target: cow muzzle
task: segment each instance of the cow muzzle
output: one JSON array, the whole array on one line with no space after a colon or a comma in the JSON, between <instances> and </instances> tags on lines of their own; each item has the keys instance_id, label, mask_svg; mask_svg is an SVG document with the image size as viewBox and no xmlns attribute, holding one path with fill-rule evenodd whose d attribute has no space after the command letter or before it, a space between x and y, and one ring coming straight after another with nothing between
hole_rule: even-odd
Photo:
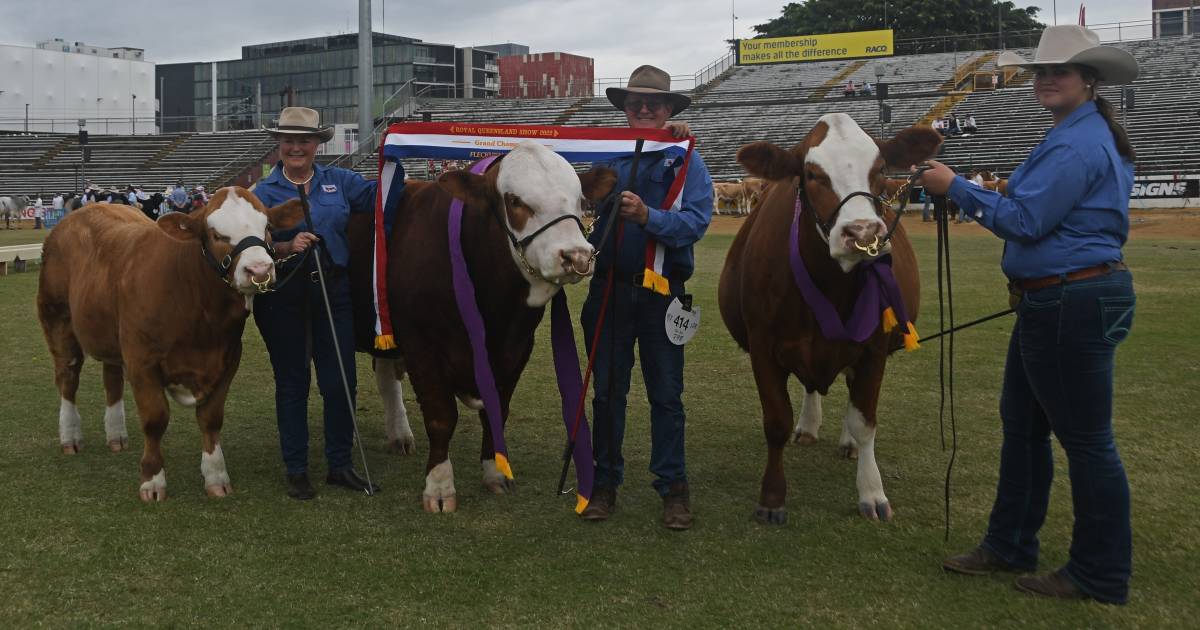
<instances>
[{"instance_id":1,"label":"cow muzzle","mask_svg":"<svg viewBox=\"0 0 1200 630\"><path fill-rule=\"evenodd\" d=\"M843 226L841 234L845 249L850 252L860 252L871 258L877 257L887 249L887 244L883 240L880 235L885 226L878 220L861 219L850 222Z\"/></svg>"},{"instance_id":2,"label":"cow muzzle","mask_svg":"<svg viewBox=\"0 0 1200 630\"><path fill-rule=\"evenodd\" d=\"M574 275L581 279L592 275L594 270L595 249L589 245L587 246L560 250L559 255L564 273L569 276Z\"/></svg>"}]
</instances>

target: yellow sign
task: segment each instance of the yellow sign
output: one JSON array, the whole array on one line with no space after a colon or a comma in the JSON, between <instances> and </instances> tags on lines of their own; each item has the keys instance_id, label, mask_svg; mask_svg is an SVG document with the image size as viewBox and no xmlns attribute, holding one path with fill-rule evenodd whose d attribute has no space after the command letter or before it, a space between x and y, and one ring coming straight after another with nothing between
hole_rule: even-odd
<instances>
[{"instance_id":1,"label":"yellow sign","mask_svg":"<svg viewBox=\"0 0 1200 630\"><path fill-rule=\"evenodd\" d=\"M805 62L885 56L893 56L893 30L884 30L774 38L744 39L738 41L737 65Z\"/></svg>"}]
</instances>

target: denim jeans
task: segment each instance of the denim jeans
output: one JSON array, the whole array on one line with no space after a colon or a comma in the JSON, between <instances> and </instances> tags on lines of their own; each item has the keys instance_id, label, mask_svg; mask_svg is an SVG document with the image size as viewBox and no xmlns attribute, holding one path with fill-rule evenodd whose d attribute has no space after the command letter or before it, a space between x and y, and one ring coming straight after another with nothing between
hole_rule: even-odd
<instances>
[{"instance_id":1,"label":"denim jeans","mask_svg":"<svg viewBox=\"0 0 1200 630\"><path fill-rule=\"evenodd\" d=\"M922 213L922 221L925 222L932 221L932 197L927 196L923 202Z\"/></svg>"},{"instance_id":2,"label":"denim jeans","mask_svg":"<svg viewBox=\"0 0 1200 630\"><path fill-rule=\"evenodd\" d=\"M621 451L625 431L627 398L634 361L633 347L636 342L650 408L651 442L650 469L655 476L653 487L664 497L672 483L687 482L685 464L685 416L682 402L684 357L684 348L670 343L665 330L666 310L673 299L627 283L615 283L599 339L593 374L593 443L597 486L615 488L623 483L624 461ZM605 285L604 277L597 277L591 286L581 317L590 354ZM611 352L610 337L615 329L615 354ZM673 293L682 294L684 287L672 284ZM613 382L611 401L609 397L610 366Z\"/></svg>"},{"instance_id":3,"label":"denim jeans","mask_svg":"<svg viewBox=\"0 0 1200 630\"><path fill-rule=\"evenodd\" d=\"M315 365L318 385L323 401L325 453L329 472L350 468L353 428L350 407L356 394L353 324L348 276L343 274L332 278L327 274L327 287L339 345L347 374L352 402L347 403L320 286L312 281L308 269L303 269L278 292L255 297L254 318L268 351L275 378L275 400L282 457L288 474L296 474L307 471L309 433L307 415L311 378L306 327L311 329L311 363Z\"/></svg>"},{"instance_id":4,"label":"denim jeans","mask_svg":"<svg viewBox=\"0 0 1200 630\"><path fill-rule=\"evenodd\" d=\"M1123 603L1127 600L1131 565L1131 525L1129 484L1115 444L1112 423L1114 356L1116 347L1128 334L1133 322L1135 303L1131 274L1125 270L1026 292L1017 308L1017 320L1010 340L1000 405L1003 432L997 493L983 546L1016 567L1031 570L1037 567L1039 547L1038 533L1046 516L1053 473L1051 431L1067 453L1074 517L1072 540L1065 574L1083 591L1099 601Z\"/></svg>"}]
</instances>

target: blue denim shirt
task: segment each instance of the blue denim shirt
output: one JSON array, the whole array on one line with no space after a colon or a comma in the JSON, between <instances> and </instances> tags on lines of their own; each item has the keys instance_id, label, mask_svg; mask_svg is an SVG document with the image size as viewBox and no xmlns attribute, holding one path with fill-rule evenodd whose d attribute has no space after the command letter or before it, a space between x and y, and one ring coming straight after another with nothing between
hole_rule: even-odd
<instances>
[{"instance_id":1,"label":"blue denim shirt","mask_svg":"<svg viewBox=\"0 0 1200 630\"><path fill-rule=\"evenodd\" d=\"M647 225L639 226L631 221L625 221L621 251L617 255L617 273L624 278L631 278L645 269L645 253L647 233L666 247L664 270L671 280L682 282L691 277L695 267L693 244L701 239L711 221L713 206L713 184L707 168L698 151L693 150L682 193L681 206L678 211L667 212L659 209L675 176L675 167L682 163L683 157L670 159L662 152L644 153L639 162L636 192L649 209ZM596 162L594 166L611 168L617 172L617 189L626 186L632 165L632 156L608 161ZM597 259L595 279L604 279L613 263L613 251L616 238L615 232L606 243ZM591 239L593 246L597 244L610 217L611 206L602 206Z\"/></svg>"},{"instance_id":2,"label":"blue denim shirt","mask_svg":"<svg viewBox=\"0 0 1200 630\"><path fill-rule=\"evenodd\" d=\"M1129 228L1128 209L1133 183L1133 165L1118 153L1113 136L1094 102L1087 101L1049 131L1044 139L1010 177L1007 197L973 185L962 177L954 178L948 195L963 209L978 218L979 223L1006 241L1002 264L1003 271L1011 280L1050 276L1122 259L1121 248L1127 238Z\"/></svg>"},{"instance_id":3,"label":"blue denim shirt","mask_svg":"<svg viewBox=\"0 0 1200 630\"><path fill-rule=\"evenodd\" d=\"M377 180L367 180L360 174L351 170L314 165L315 172L310 184L308 201L314 226L311 230L302 222L292 229L272 231L272 238L277 241L292 240L300 231L311 231L320 237L335 266L346 267L350 257L345 231L350 212L374 212L377 184ZM294 185L282 175L282 162L279 162L268 176L260 180L253 191L267 207L274 207L299 196ZM403 181L403 174L398 180Z\"/></svg>"}]
</instances>

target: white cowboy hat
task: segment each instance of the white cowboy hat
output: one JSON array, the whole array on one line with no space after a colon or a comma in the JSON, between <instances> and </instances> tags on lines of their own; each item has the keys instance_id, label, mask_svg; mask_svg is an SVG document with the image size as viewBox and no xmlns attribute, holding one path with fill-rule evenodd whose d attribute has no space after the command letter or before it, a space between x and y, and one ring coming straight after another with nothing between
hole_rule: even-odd
<instances>
[{"instance_id":1,"label":"white cowboy hat","mask_svg":"<svg viewBox=\"0 0 1200 630\"><path fill-rule=\"evenodd\" d=\"M658 95L664 96L671 105L672 109L671 116L678 114L690 105L691 99L683 94L670 91L671 82L670 75L664 71L656 67L648 65L643 65L634 70L629 79L626 88L610 87L606 89L606 96L616 108L623 111L626 97L631 93Z\"/></svg>"},{"instance_id":2,"label":"white cowboy hat","mask_svg":"<svg viewBox=\"0 0 1200 630\"><path fill-rule=\"evenodd\" d=\"M1014 53L1006 51L1000 54L995 64L999 68L1014 66L1025 67L1071 64L1083 65L1095 70L1101 80L1110 85L1128 84L1138 76L1137 60L1128 52L1118 48L1100 45L1098 34L1084 27L1073 25L1048 26L1042 33L1033 61L1028 61Z\"/></svg>"},{"instance_id":3,"label":"white cowboy hat","mask_svg":"<svg viewBox=\"0 0 1200 630\"><path fill-rule=\"evenodd\" d=\"M265 131L276 137L283 135L316 135L322 143L329 141L334 136L334 130L332 126L320 126L320 117L318 112L312 109L303 107L286 107L280 113L277 126L273 128L263 127Z\"/></svg>"}]
</instances>

